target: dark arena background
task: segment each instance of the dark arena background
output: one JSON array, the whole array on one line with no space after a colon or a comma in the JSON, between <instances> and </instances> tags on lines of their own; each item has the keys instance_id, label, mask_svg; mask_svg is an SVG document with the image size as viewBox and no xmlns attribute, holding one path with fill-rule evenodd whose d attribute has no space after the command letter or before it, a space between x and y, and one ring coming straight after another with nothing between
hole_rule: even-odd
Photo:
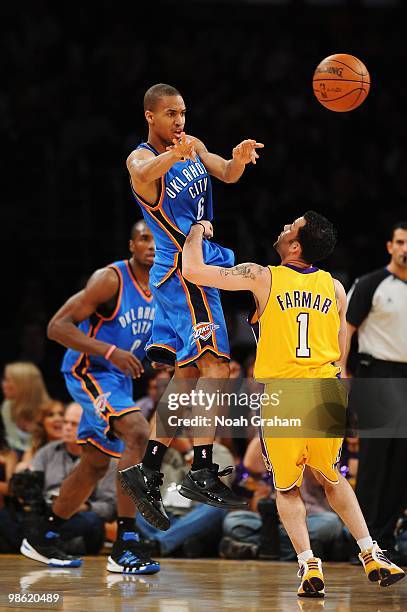
<instances>
[{"instance_id":1,"label":"dark arena background","mask_svg":"<svg viewBox=\"0 0 407 612\"><path fill-rule=\"evenodd\" d=\"M0 96L0 129L2 145L1 197L3 282L0 334L0 369L15 361L31 361L41 369L50 396L66 404L71 401L59 369L65 348L46 338L47 322L68 297L81 289L93 271L128 255L129 230L142 214L130 191L126 157L147 135L142 103L144 93L153 83L169 83L181 91L187 107L186 132L203 140L208 149L230 159L233 146L249 137L265 144L256 166L249 165L239 182L230 186L213 179L215 241L236 251L236 262L251 261L266 265L280 262L272 244L284 226L311 208L329 218L338 229L338 246L323 266L349 290L356 278L389 263L386 247L394 223L407 220L406 23L405 3L401 0L190 0L143 2L36 2L2 3L0 9L2 85ZM214 547L208 555L182 551L164 559L158 576L106 575L104 550L77 570L50 569L16 553L0 555L0 592L62 592L65 610L154 610L180 612L204 610L315 610L325 606L296 600L297 564L259 559L245 550L238 561ZM404 582L387 591L367 582L361 567L352 566L346 556L332 554L326 570L328 582L325 610L406 610L407 594ZM371 76L371 90L364 104L351 112L330 112L313 95L312 76L321 59L334 53L349 53L363 60ZM229 331L232 355L246 376L256 345L245 320L253 301L249 293L222 293L222 299ZM138 383L137 397L147 394L148 376ZM7 609L12 603L3 599L0 608ZM406 337L394 341L407 343Z\"/></svg>"}]
</instances>

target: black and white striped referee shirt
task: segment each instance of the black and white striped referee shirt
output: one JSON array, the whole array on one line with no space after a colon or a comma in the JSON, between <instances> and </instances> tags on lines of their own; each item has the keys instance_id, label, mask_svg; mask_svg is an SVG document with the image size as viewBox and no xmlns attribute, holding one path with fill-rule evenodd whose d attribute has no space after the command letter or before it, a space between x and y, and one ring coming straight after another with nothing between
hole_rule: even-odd
<instances>
[{"instance_id":1,"label":"black and white striped referee shirt","mask_svg":"<svg viewBox=\"0 0 407 612\"><path fill-rule=\"evenodd\" d=\"M394 275L385 267L370 273L356 280L348 294L347 322L358 328L359 353L369 354L377 359L386 361L407 363L407 283Z\"/></svg>"}]
</instances>

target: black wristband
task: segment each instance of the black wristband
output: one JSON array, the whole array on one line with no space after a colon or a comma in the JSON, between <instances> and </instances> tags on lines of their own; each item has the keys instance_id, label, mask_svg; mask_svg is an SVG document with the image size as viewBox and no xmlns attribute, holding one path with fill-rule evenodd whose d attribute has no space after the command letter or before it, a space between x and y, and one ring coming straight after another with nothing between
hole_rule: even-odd
<instances>
[{"instance_id":1,"label":"black wristband","mask_svg":"<svg viewBox=\"0 0 407 612\"><path fill-rule=\"evenodd\" d=\"M195 222L191 225L195 226L196 225L201 225L201 226L204 230L203 236L205 234L206 230L205 226L201 223L199 222Z\"/></svg>"}]
</instances>

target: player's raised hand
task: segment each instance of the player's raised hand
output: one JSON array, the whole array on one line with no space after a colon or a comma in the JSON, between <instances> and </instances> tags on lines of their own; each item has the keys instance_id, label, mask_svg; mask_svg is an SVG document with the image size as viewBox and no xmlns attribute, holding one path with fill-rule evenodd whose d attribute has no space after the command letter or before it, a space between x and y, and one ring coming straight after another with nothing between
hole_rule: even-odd
<instances>
[{"instance_id":1,"label":"player's raised hand","mask_svg":"<svg viewBox=\"0 0 407 612\"><path fill-rule=\"evenodd\" d=\"M259 143L252 139L248 139L243 141L233 149L233 158L245 164L251 163L256 164L256 160L259 156L256 149L260 148L264 148L264 144Z\"/></svg>"},{"instance_id":2,"label":"player's raised hand","mask_svg":"<svg viewBox=\"0 0 407 612\"><path fill-rule=\"evenodd\" d=\"M113 352L110 357L110 361L117 367L125 374L134 378L139 378L144 371L142 364L131 352L116 348Z\"/></svg>"},{"instance_id":3,"label":"player's raised hand","mask_svg":"<svg viewBox=\"0 0 407 612\"><path fill-rule=\"evenodd\" d=\"M174 138L173 141L173 145L166 148L167 151L171 151L175 154L177 158L181 160L190 159L196 161L196 157L195 144L196 139L189 137L182 131L180 139Z\"/></svg>"},{"instance_id":4,"label":"player's raised hand","mask_svg":"<svg viewBox=\"0 0 407 612\"><path fill-rule=\"evenodd\" d=\"M213 233L214 233L212 224L210 221L201 219L198 223L197 221L196 225L201 225L205 228L204 229L203 237L209 239L213 237Z\"/></svg>"}]
</instances>

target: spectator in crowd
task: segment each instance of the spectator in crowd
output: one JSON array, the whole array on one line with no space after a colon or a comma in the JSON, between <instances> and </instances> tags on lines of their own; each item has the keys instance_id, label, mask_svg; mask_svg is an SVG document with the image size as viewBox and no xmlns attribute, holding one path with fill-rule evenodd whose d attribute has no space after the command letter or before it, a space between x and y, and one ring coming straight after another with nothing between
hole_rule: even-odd
<instances>
[{"instance_id":1,"label":"spectator in crowd","mask_svg":"<svg viewBox=\"0 0 407 612\"><path fill-rule=\"evenodd\" d=\"M136 400L137 405L139 406L143 414L148 421L150 421L157 407L158 402L170 380L171 376L173 372L173 368L169 366L164 366L155 371L154 369L146 376L147 382L146 395Z\"/></svg>"},{"instance_id":2,"label":"spectator in crowd","mask_svg":"<svg viewBox=\"0 0 407 612\"><path fill-rule=\"evenodd\" d=\"M277 521L277 514L272 515L270 511L264 513L265 505L260 516L260 500L264 500L271 493L273 498L272 486L268 478L263 479L264 467L261 455L261 444L259 438L254 438L249 444L244 460L247 483L240 477L239 487L247 486L250 491L249 495L254 498L250 511L231 511L224 520L223 529L224 536L220 544L220 555L227 558L257 558L261 549L263 558L272 558L264 546L263 536L268 537L268 533L262 532L262 522L265 518L266 513ZM304 474L304 479L300 491L307 510L307 526L310 536L313 551L318 551L314 554L328 556L332 552L337 543L343 541L343 525L336 513L332 512L325 496L323 488L317 481L310 470L306 468ZM283 526L279 524L275 534L279 538L280 558L284 561L296 560L296 555L289 538ZM267 541L268 548L274 550L278 549L274 542ZM274 525L268 525L268 532L272 531Z\"/></svg>"},{"instance_id":3,"label":"spectator in crowd","mask_svg":"<svg viewBox=\"0 0 407 612\"><path fill-rule=\"evenodd\" d=\"M63 544L57 543L69 554L98 554L104 540L104 523L113 519L116 511L115 500L115 468L113 461L107 474L98 484L91 496L74 516L66 522L60 531ZM82 409L79 404L72 403L67 406L65 413L62 439L53 441L40 448L34 457L31 466L33 474L42 473L44 481L42 495L48 507L58 495L61 483L79 460L81 448L76 442L78 425L82 414ZM31 521L24 521L25 516L20 513L16 514L5 507L0 513L0 534L9 544L11 551L16 551L20 545L24 546L23 529L35 530L39 517L34 515Z\"/></svg>"},{"instance_id":4,"label":"spectator in crowd","mask_svg":"<svg viewBox=\"0 0 407 612\"><path fill-rule=\"evenodd\" d=\"M154 550L153 554L160 556L170 556L174 553L180 552L182 556L195 557L211 554L216 554L217 546L221 532L222 522L226 514L226 510L189 500L180 495L178 491L179 486L190 468L190 463L193 458L193 452L188 452L183 455L175 448L180 441L182 450L186 450L185 444L186 438L175 439L165 454L162 466L164 477L162 489L164 502L171 524L167 531L162 531L152 526L138 513L136 520L137 527L145 538L151 541ZM215 441L213 449L214 462L224 465L233 463L233 458L228 449ZM192 451L193 446L191 438L188 445ZM225 481L225 484L230 485L230 479Z\"/></svg>"},{"instance_id":5,"label":"spectator in crowd","mask_svg":"<svg viewBox=\"0 0 407 612\"><path fill-rule=\"evenodd\" d=\"M32 460L38 450L50 442L61 439L63 434L64 416L65 408L61 401L53 400L49 400L41 405L39 413L36 420L32 436L32 443L31 448L24 452L21 462L17 464L16 471L20 471L29 468Z\"/></svg>"},{"instance_id":6,"label":"spectator in crowd","mask_svg":"<svg viewBox=\"0 0 407 612\"><path fill-rule=\"evenodd\" d=\"M41 372L32 362L14 362L5 366L2 384L4 399L1 409L7 443L11 449L15 450L20 456L32 446L32 436L40 409L41 404L50 400Z\"/></svg>"},{"instance_id":7,"label":"spectator in crowd","mask_svg":"<svg viewBox=\"0 0 407 612\"><path fill-rule=\"evenodd\" d=\"M358 334L358 363L356 369L356 379L352 389L350 404L359 419L359 426L376 429L375 437L367 437L369 433L360 432L358 476L356 486L356 493L372 537L380 541L387 550L390 558L396 557L394 534L396 523L403 510L407 487L407 445L404 437L391 437L384 432L405 413L405 381L401 380L407 378L407 221L394 224L386 246L391 259L389 264L356 280L348 295L347 323L348 333L346 359L349 354L351 340L354 333ZM375 383L358 382L357 378L384 379L394 379L387 382L380 380Z\"/></svg>"},{"instance_id":8,"label":"spectator in crowd","mask_svg":"<svg viewBox=\"0 0 407 612\"><path fill-rule=\"evenodd\" d=\"M113 460L105 477L99 481L98 485L89 499L83 503L79 511L70 519L66 521L61 529L61 537L65 542L82 535L85 547L83 551L71 551L75 554L96 554L100 549L103 543L104 533L104 522L112 520L115 514L115 466ZM79 460L82 448L76 443L78 426L82 415L82 409L80 405L74 402L68 405L65 413L62 440L52 442L41 449L35 456L32 462L32 470L43 471L45 476L44 489L45 500L50 506L58 495L61 483Z\"/></svg>"}]
</instances>

